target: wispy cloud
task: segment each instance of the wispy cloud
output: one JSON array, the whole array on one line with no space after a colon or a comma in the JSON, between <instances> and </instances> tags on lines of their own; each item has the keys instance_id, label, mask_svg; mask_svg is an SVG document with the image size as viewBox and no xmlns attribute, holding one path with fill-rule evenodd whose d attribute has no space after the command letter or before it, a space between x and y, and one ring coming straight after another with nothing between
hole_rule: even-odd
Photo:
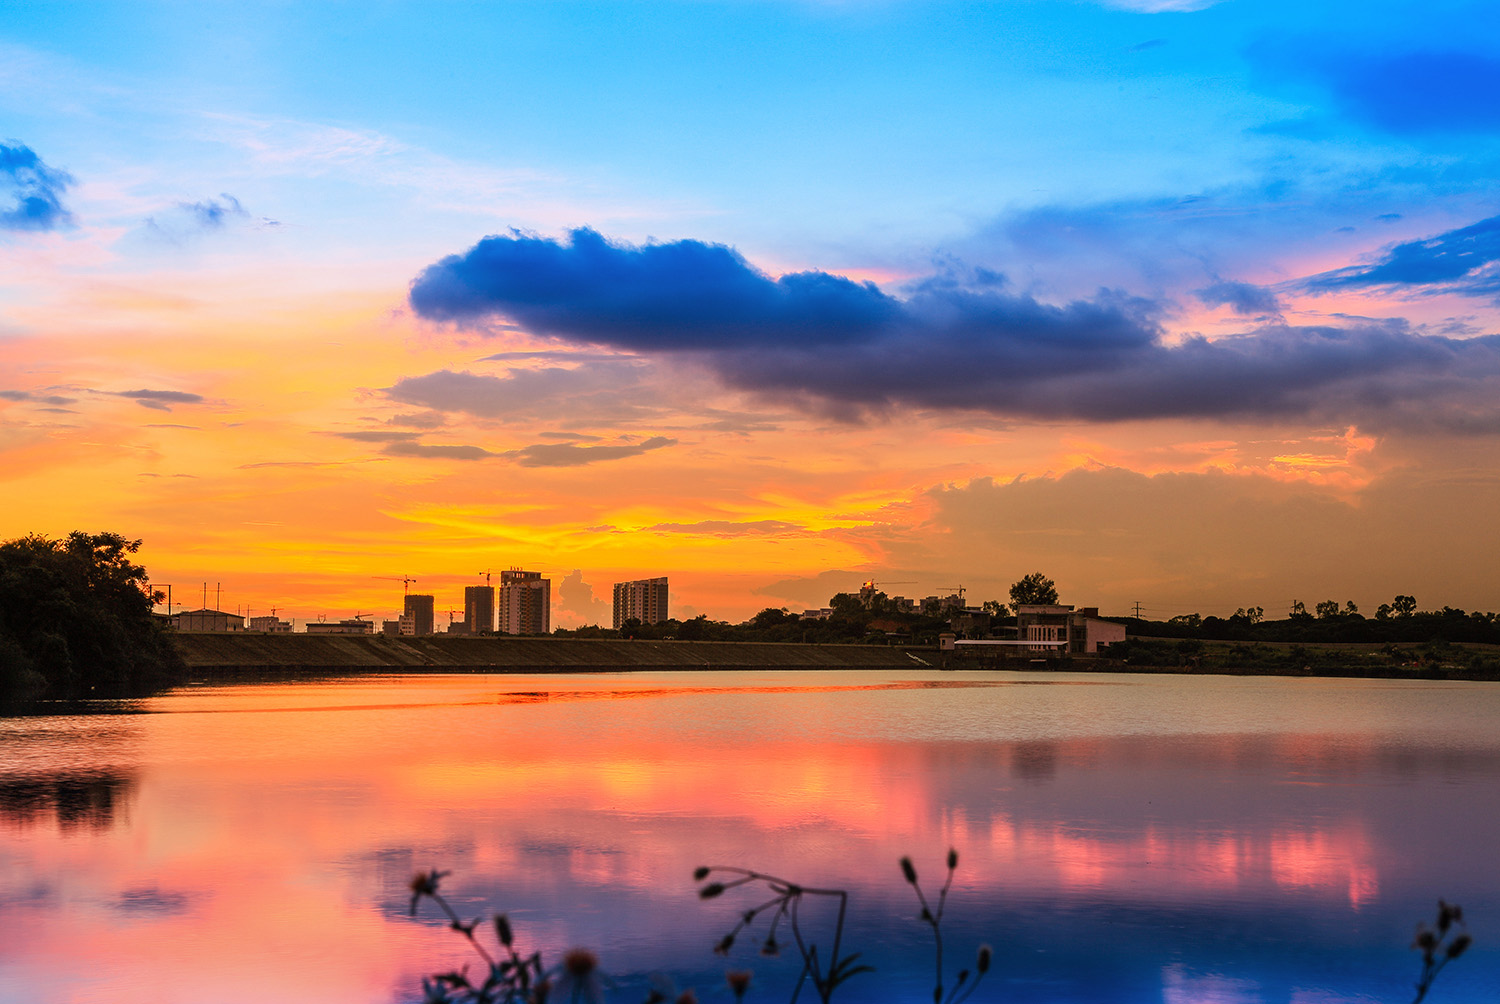
<instances>
[{"instance_id":1,"label":"wispy cloud","mask_svg":"<svg viewBox=\"0 0 1500 1004\"><path fill-rule=\"evenodd\" d=\"M707 535L721 537L756 536L779 536L806 533L807 528L798 524L779 520L764 520L740 522L719 520L708 520L691 523L661 523L643 528L648 532L654 532Z\"/></svg>"},{"instance_id":2,"label":"wispy cloud","mask_svg":"<svg viewBox=\"0 0 1500 1004\"><path fill-rule=\"evenodd\" d=\"M472 461L496 457L501 455L477 446L463 445L427 444L403 440L389 443L381 452L387 456Z\"/></svg>"},{"instance_id":3,"label":"wispy cloud","mask_svg":"<svg viewBox=\"0 0 1500 1004\"><path fill-rule=\"evenodd\" d=\"M1500 218L1496 216L1428 238L1400 243L1389 248L1374 263L1337 269L1311 277L1303 282L1306 288L1317 290L1379 286L1383 285L1426 288L1431 291L1455 291L1471 295L1492 296L1500 292Z\"/></svg>"},{"instance_id":4,"label":"wispy cloud","mask_svg":"<svg viewBox=\"0 0 1500 1004\"><path fill-rule=\"evenodd\" d=\"M63 406L76 403L77 398L48 394L36 394L32 392L13 390L0 390L0 399L16 402L36 403L57 406Z\"/></svg>"},{"instance_id":5,"label":"wispy cloud","mask_svg":"<svg viewBox=\"0 0 1500 1004\"><path fill-rule=\"evenodd\" d=\"M143 407L161 411L170 412L173 404L201 404L205 400L201 395L187 392L163 390L140 389L135 390L112 392L105 391L100 393L131 399Z\"/></svg>"},{"instance_id":6,"label":"wispy cloud","mask_svg":"<svg viewBox=\"0 0 1500 1004\"><path fill-rule=\"evenodd\" d=\"M651 405L636 392L641 379L639 363L614 359L568 367L548 367L512 370L502 375L442 370L420 376L404 378L383 391L391 399L403 404L420 406L439 413L462 413L482 418L512 420L574 421L583 416L598 416L618 420L647 413Z\"/></svg>"},{"instance_id":7,"label":"wispy cloud","mask_svg":"<svg viewBox=\"0 0 1500 1004\"><path fill-rule=\"evenodd\" d=\"M634 457L655 450L675 445L678 441L672 438L655 436L636 444L624 445L613 445L537 444L501 454L524 467L573 467Z\"/></svg>"}]
</instances>

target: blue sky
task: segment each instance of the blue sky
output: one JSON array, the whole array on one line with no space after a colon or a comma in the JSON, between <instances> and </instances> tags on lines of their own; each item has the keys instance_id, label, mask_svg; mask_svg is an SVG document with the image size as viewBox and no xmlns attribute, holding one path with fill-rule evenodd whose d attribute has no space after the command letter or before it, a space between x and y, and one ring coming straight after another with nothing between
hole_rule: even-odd
<instances>
[{"instance_id":1,"label":"blue sky","mask_svg":"<svg viewBox=\"0 0 1500 1004\"><path fill-rule=\"evenodd\" d=\"M1153 589L1170 605L1208 595L1237 560L1227 552L1215 571L1100 579L1086 553L999 544L992 563L949 549L965 490L1002 512L1015 478L1104 499L1104 469L1152 478L1227 476L1242 493L1310 491L1353 514L1383 490L1469 514L1491 504L1487 455L1500 428L1500 189L1500 23L1482 3L851 3L8 4L0 33L0 392L0 450L37 479L108 441L147 468L121 478L223 477L204 499L250 498L274 465L319 463L330 443L355 452L327 462L397 474L274 486L319 514L346 494L377 493L366 534L448 533L456 511L510 512L476 470L502 469L550 501L501 540L447 538L605 577L635 572L641 553L610 544L631 527L709 527L727 549L713 559L701 535L656 541L703 577L679 602L707 610L769 582L805 581L808 604L831 571L851 577L900 565L902 577L948 581L957 560L1001 586L1042 560L1107 605ZM1373 601L1425 571L1393 558L1342 586L1335 568L1263 569L1228 591L1367 588ZM139 489L39 511L57 519L138 518L164 497ZM537 457L587 465L620 501L615 512L581 501L590 486L539 480ZM573 258L557 299L541 303L535 254L559 265L587 232L614 252ZM171 430L85 409L105 399L195 412ZM680 265L700 251L719 264L708 272L762 306L737 315ZM465 263L474 288L460 311L414 294ZM335 377L294 391L284 368L302 352ZM250 565L244 542L199 542L207 563ZM226 438L255 427L267 454L242 458ZM1137 525L1119 563L1151 565ZM747 569L744 579L709 581L714 561ZM1369 544L1390 529L1377 521L1349 538ZM841 308L796 290L844 290ZM308 516L293 538L315 538L324 518ZM1452 533L1433 544L1475 562ZM262 525L234 503L224 520ZM438 542L409 560L437 562Z\"/></svg>"}]
</instances>

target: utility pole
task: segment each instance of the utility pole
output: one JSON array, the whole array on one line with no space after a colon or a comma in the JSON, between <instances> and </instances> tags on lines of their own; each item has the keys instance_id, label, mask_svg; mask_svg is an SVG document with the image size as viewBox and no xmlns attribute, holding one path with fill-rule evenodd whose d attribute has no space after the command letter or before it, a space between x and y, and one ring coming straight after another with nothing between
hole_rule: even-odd
<instances>
[{"instance_id":1,"label":"utility pole","mask_svg":"<svg viewBox=\"0 0 1500 1004\"><path fill-rule=\"evenodd\" d=\"M1141 603L1137 600L1134 604L1134 615L1136 620L1141 620Z\"/></svg>"}]
</instances>

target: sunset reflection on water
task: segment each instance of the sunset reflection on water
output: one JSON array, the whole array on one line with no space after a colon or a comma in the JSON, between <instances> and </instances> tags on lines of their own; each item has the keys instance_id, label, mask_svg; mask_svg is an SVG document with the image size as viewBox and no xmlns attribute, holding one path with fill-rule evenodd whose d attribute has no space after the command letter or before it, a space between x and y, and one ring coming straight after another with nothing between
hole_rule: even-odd
<instances>
[{"instance_id":1,"label":"sunset reflection on water","mask_svg":"<svg viewBox=\"0 0 1500 1004\"><path fill-rule=\"evenodd\" d=\"M0 721L0 999L60 1001L379 1001L415 999L419 974L464 963L459 939L430 916L406 918L406 882L418 868L452 869L447 888L464 915L507 909L524 941L555 954L577 943L597 948L628 1002L653 970L707 990L723 970L709 949L747 903L696 900L690 872L699 864L745 865L853 891L853 939L880 960L881 972L847 1000L926 1000L929 942L895 862L911 853L925 879L937 880L946 847L961 851L946 936L966 959L981 940L997 945L997 975L974 1000L1399 1000L1416 972L1405 941L1439 894L1462 901L1472 917L1498 914L1493 852L1500 792L1500 745L1491 734L1500 696L1494 685L975 674L700 674L544 676L429 676L184 690L143 704L141 714ZM1445 977L1441 1001L1492 999L1496 956L1481 944ZM749 945L734 963L754 968L764 1001L796 975L790 959L760 960Z\"/></svg>"}]
</instances>

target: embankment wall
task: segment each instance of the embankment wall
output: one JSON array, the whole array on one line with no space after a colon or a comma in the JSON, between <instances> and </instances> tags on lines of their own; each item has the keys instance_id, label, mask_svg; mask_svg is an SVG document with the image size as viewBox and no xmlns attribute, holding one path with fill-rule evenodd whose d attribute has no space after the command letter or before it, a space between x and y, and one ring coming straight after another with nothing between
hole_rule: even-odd
<instances>
[{"instance_id":1,"label":"embankment wall","mask_svg":"<svg viewBox=\"0 0 1500 1004\"><path fill-rule=\"evenodd\" d=\"M175 642L196 677L225 677L303 673L410 672L567 672L613 670L793 669L909 669L923 665L900 648L882 646L598 639L437 636L416 637L231 634L177 634ZM935 653L916 652L930 664Z\"/></svg>"}]
</instances>

